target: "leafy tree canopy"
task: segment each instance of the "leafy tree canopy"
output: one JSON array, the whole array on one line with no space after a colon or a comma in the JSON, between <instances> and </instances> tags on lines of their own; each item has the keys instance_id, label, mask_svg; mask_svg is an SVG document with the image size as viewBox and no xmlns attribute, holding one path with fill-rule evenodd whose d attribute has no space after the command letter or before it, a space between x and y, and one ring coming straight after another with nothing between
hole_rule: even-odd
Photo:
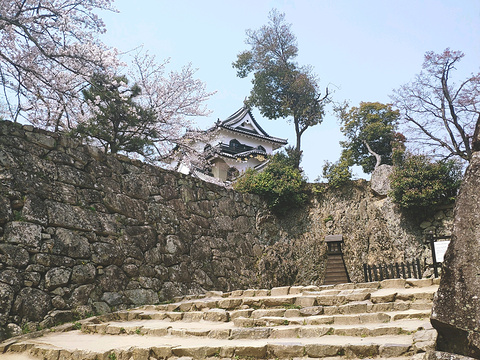
<instances>
[{"instance_id":1,"label":"leafy tree canopy","mask_svg":"<svg viewBox=\"0 0 480 360\"><path fill-rule=\"evenodd\" d=\"M352 180L353 175L349 165L348 161L345 157L341 157L338 161L334 163L327 161L325 161L323 168L323 178L328 181L328 185L334 188L338 188L346 184ZM320 178L316 179L320 181Z\"/></svg>"},{"instance_id":2,"label":"leafy tree canopy","mask_svg":"<svg viewBox=\"0 0 480 360\"><path fill-rule=\"evenodd\" d=\"M251 48L238 54L237 59L232 66L237 69L237 75L243 79L253 72L253 87L247 101L250 105L257 106L262 114L270 119L289 118L294 124L296 139L295 151L301 154L301 137L308 128L321 123L324 115L324 106L328 99L328 89L323 97L319 90L318 81L310 66L299 66L295 60L299 52L295 35L291 31L291 25L285 22L285 16L274 9L269 13L269 24L263 26L258 30L246 30L247 38L246 42ZM299 162L295 166L299 168Z\"/></svg>"},{"instance_id":3,"label":"leafy tree canopy","mask_svg":"<svg viewBox=\"0 0 480 360\"><path fill-rule=\"evenodd\" d=\"M272 210L281 215L285 215L290 210L298 207L304 204L307 198L305 189L306 185L306 180L299 169L294 167L296 160L291 158L284 153L278 153L273 155L265 169L261 172L257 172L252 169L248 169L243 176L238 179L234 186L237 191L252 193L262 196Z\"/></svg>"},{"instance_id":4,"label":"leafy tree canopy","mask_svg":"<svg viewBox=\"0 0 480 360\"><path fill-rule=\"evenodd\" d=\"M365 173L371 173L379 164L392 164L393 143L398 136L396 132L399 116L399 111L392 109L391 105L377 102L361 102L359 106L348 109L348 103L336 108L337 114L341 122L341 131L348 140L340 142L343 148L342 157L342 161L349 165L360 165Z\"/></svg>"},{"instance_id":5,"label":"leafy tree canopy","mask_svg":"<svg viewBox=\"0 0 480 360\"><path fill-rule=\"evenodd\" d=\"M189 148L182 140L186 128L192 128L190 118L210 114L204 103L214 92L207 92L204 83L195 78L196 69L189 63L179 71L164 72L169 61L157 62L154 56L140 52L132 56L132 62L125 56L120 60L116 49L110 48L101 42L99 35L106 31L105 25L97 13L101 10L114 10L111 0L90 0L86 1L70 0L0 0L0 116L16 121L23 118L36 126L55 131L70 131L79 126L78 132L83 132L91 138L96 137L108 151L155 151L156 157L152 156L149 160L162 160L175 145ZM125 74L142 89L140 93L133 87L126 89L104 83L115 80L115 74ZM116 118L108 125L107 113L116 111L121 108L125 110L123 115L115 114ZM101 99L101 104L96 104L81 90L85 89ZM99 130L92 127L93 118L100 126ZM155 114L155 123L150 122L151 112ZM143 113L138 120L133 118L135 114ZM130 124L128 128L117 124ZM110 131L108 136L105 130L110 127ZM144 124L149 122L148 131ZM142 148L148 141L149 147ZM100 79L98 74L103 74L104 78ZM126 70L124 63L130 64ZM147 141L147 136L155 136Z\"/></svg>"},{"instance_id":6,"label":"leafy tree canopy","mask_svg":"<svg viewBox=\"0 0 480 360\"><path fill-rule=\"evenodd\" d=\"M391 184L392 190L390 195L395 203L415 216L424 216L430 214L435 207L453 202L460 184L462 176L461 166L457 161L450 159L451 160L432 161L427 155L415 155L407 152L403 156L400 162L395 164L394 171L391 176Z\"/></svg>"}]
</instances>

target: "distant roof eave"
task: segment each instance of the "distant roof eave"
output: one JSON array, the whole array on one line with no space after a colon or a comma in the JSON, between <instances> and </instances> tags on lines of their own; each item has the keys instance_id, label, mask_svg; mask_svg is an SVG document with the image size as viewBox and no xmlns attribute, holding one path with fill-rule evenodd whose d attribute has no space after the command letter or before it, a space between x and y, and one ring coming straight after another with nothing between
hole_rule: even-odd
<instances>
[{"instance_id":1,"label":"distant roof eave","mask_svg":"<svg viewBox=\"0 0 480 360\"><path fill-rule=\"evenodd\" d=\"M220 125L221 128L230 131L243 134L249 136L250 136L261 139L271 142L283 145L285 145L289 142L285 139L278 138L267 135L262 135L256 134L251 132L236 128L233 128L229 126Z\"/></svg>"}]
</instances>

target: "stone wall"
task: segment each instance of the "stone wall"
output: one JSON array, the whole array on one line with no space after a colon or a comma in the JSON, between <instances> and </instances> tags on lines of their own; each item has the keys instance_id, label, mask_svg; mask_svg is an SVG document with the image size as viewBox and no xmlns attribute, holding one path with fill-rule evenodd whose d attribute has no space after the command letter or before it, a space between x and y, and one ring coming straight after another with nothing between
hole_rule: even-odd
<instances>
[{"instance_id":1,"label":"stone wall","mask_svg":"<svg viewBox=\"0 0 480 360\"><path fill-rule=\"evenodd\" d=\"M321 284L324 276L325 256L324 235L342 233L345 239L345 260L352 281L363 281L361 263L380 259L401 261L415 257L428 258L428 251L423 244L421 228L401 216L387 197L372 193L368 182L360 181L345 189L321 193L311 197L310 205L278 220L258 197L239 193L180 174L171 172L119 155L105 155L99 149L83 145L66 137L37 129L8 122L0 122L0 338L6 336L7 324L12 329L19 325L34 328L71 320L77 314L101 313L147 303L156 303L176 296L216 289L226 291L238 288L268 287L292 284ZM439 215L436 226L448 226L448 220ZM435 226L433 219L427 226Z\"/></svg>"}]
</instances>

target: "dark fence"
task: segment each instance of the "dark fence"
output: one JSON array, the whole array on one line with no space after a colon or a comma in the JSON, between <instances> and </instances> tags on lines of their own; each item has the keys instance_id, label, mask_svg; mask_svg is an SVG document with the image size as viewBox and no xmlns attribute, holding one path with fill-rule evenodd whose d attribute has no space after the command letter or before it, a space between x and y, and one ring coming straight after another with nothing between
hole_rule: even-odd
<instances>
[{"instance_id":1,"label":"dark fence","mask_svg":"<svg viewBox=\"0 0 480 360\"><path fill-rule=\"evenodd\" d=\"M363 264L365 282L380 281L386 279L392 279L401 278L405 279L410 278L414 278L421 279L423 274L419 259L415 259L414 261L405 263L379 264L371 265Z\"/></svg>"}]
</instances>

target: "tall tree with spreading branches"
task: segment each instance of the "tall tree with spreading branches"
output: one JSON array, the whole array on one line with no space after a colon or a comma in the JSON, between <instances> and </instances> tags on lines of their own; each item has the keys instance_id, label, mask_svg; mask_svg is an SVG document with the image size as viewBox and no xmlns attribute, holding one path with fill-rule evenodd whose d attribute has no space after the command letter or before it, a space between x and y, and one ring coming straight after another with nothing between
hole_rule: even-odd
<instances>
[{"instance_id":1,"label":"tall tree with spreading branches","mask_svg":"<svg viewBox=\"0 0 480 360\"><path fill-rule=\"evenodd\" d=\"M285 22L285 15L274 9L269 14L269 23L256 30L246 30L246 44L250 45L250 49L239 53L233 67L237 69L237 76L244 78L253 73L253 87L247 101L250 105L257 106L262 114L270 119L286 118L292 121L294 125L296 137L295 151L301 155L301 137L307 129L318 124L323 120L325 103L329 100L328 87L324 95L320 92L317 77L313 72L311 66L301 66L297 64L298 47L295 35L291 32L291 25ZM299 159L296 164L297 169L299 165Z\"/></svg>"},{"instance_id":2,"label":"tall tree with spreading branches","mask_svg":"<svg viewBox=\"0 0 480 360\"><path fill-rule=\"evenodd\" d=\"M169 59L159 62L155 57L147 52L140 52L133 55L129 73L129 77L142 89L135 102L154 113L155 120L153 127L158 137L153 143L157 159L162 159L168 156L170 150L175 146L190 156L198 157L191 145L193 139L205 136L205 132L191 131L185 136L185 130L193 127L192 119L196 117L207 116L212 112L206 106L207 101L215 92L207 91L205 83L195 77L197 69L193 68L192 64L188 64L179 71L173 71L167 72L166 68L169 63Z\"/></svg>"},{"instance_id":3,"label":"tall tree with spreading branches","mask_svg":"<svg viewBox=\"0 0 480 360\"><path fill-rule=\"evenodd\" d=\"M0 74L1 90L0 99L6 106L9 117L16 122L21 116L33 124L56 130L74 126L81 90L86 87L94 73L109 71L118 65L116 51L108 48L98 39L98 35L105 31L104 22L93 12L97 10L112 10L111 0L0 0Z\"/></svg>"},{"instance_id":4,"label":"tall tree with spreading branches","mask_svg":"<svg viewBox=\"0 0 480 360\"><path fill-rule=\"evenodd\" d=\"M196 71L190 64L177 71L166 72L167 60L159 62L147 53L134 54L128 68L120 61L117 50L108 48L97 37L106 31L105 25L95 12L99 10L113 10L111 0L0 0L0 117L18 121L22 118L37 126L54 131L69 131L79 126L92 129L92 119L99 119L102 111L112 111L112 107L106 106L109 96L121 95L122 103L116 104L128 114L144 109L150 115L148 120L140 119L143 134L156 135L150 140L151 160L159 159L175 144L180 144L186 128L191 127L191 117L208 115L205 103L214 92L207 92L205 84L194 77ZM138 89L133 97L128 99L127 93L133 94L132 88L124 91L117 87L116 80L126 75ZM86 89L100 98L104 108L99 113L99 105L94 100L82 95ZM116 150L114 142L107 146L110 151L129 151L131 145ZM107 136L106 131L114 127L103 126L104 138L115 136L114 132ZM88 136L93 142L98 144L99 138ZM112 90L108 96L107 88ZM102 77L99 84L99 73Z\"/></svg>"},{"instance_id":5,"label":"tall tree with spreading branches","mask_svg":"<svg viewBox=\"0 0 480 360\"><path fill-rule=\"evenodd\" d=\"M398 110L394 110L390 104L384 104L376 102L361 102L358 107L348 108L348 104L336 107L336 112L341 122L341 130L347 140L340 143L343 149L342 156L350 165L360 165L365 173L370 173L381 164L392 164L393 148L397 135L396 131L400 115Z\"/></svg>"},{"instance_id":6,"label":"tall tree with spreading branches","mask_svg":"<svg viewBox=\"0 0 480 360\"><path fill-rule=\"evenodd\" d=\"M476 123L480 120L480 73L473 74L458 83L452 81L453 74L458 64L464 56L463 52L446 49L443 53L437 54L431 51L425 54L422 72L416 76L414 80L394 91L392 98L395 106L400 109L403 119L411 131L410 139L420 142L422 146L429 145L445 157L456 156L469 162L472 156L472 141Z\"/></svg>"},{"instance_id":7,"label":"tall tree with spreading branches","mask_svg":"<svg viewBox=\"0 0 480 360\"><path fill-rule=\"evenodd\" d=\"M166 73L167 60L160 63L152 56L147 53L136 53L131 60L131 65L128 72L133 85L129 86L129 79L123 75L110 77L106 74L95 74L90 81L90 87L83 91L84 101L81 119L72 133L82 136L92 143L102 146L106 152L121 152L136 153L147 161L162 161L174 146L186 153L196 156L191 148L192 136L202 137L203 132L190 132L188 137L184 136L185 130L192 127L192 117L203 116L210 114L204 103L214 93L206 91L204 83L194 77L196 70L189 65L183 67L181 71L173 71Z\"/></svg>"}]
</instances>

